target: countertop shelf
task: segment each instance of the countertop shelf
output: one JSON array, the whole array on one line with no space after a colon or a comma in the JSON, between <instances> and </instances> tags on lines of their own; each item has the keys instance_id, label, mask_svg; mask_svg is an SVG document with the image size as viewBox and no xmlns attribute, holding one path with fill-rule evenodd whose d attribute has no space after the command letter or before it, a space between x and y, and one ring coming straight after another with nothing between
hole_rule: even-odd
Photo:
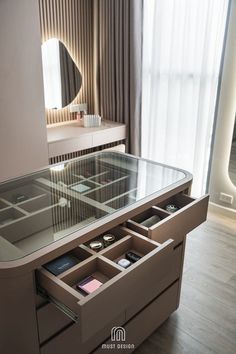
<instances>
[{"instance_id":1,"label":"countertop shelf","mask_svg":"<svg viewBox=\"0 0 236 354\"><path fill-rule=\"evenodd\" d=\"M76 121L72 121L50 125L47 126L47 137L49 154L49 158L53 158L53 157L82 150L91 148L110 143L126 139L126 125L106 120L103 120L100 127L88 128L79 125Z\"/></svg>"}]
</instances>

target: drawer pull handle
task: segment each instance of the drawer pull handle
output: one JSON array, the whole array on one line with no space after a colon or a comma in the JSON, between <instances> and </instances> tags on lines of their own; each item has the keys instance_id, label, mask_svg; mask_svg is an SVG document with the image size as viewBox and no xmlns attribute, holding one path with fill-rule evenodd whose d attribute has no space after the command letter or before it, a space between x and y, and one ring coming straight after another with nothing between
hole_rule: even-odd
<instances>
[{"instance_id":1,"label":"drawer pull handle","mask_svg":"<svg viewBox=\"0 0 236 354\"><path fill-rule=\"evenodd\" d=\"M56 299L52 296L47 293L44 289L39 286L37 286L37 293L46 300L51 303L58 309L71 319L73 321L76 323L78 323L79 322L77 314L76 314L69 308L64 304Z\"/></svg>"}]
</instances>

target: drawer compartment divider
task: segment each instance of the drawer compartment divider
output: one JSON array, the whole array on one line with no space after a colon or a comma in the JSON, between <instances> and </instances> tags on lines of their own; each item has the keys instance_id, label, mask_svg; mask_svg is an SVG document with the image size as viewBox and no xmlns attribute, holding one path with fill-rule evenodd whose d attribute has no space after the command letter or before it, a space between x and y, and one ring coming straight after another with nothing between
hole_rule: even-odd
<instances>
[{"instance_id":1,"label":"drawer compartment divider","mask_svg":"<svg viewBox=\"0 0 236 354\"><path fill-rule=\"evenodd\" d=\"M142 234L147 237L156 241L162 243L171 238L174 240L176 245L183 241L183 237L206 220L209 196L207 195L195 200L195 199L184 194L180 193L163 201L154 207L136 216L131 220L127 220L127 226L137 232ZM145 227L140 223L147 217L154 213L154 210L159 213L162 219L149 227ZM173 213L166 212L165 207L169 204L174 204L180 209Z\"/></svg>"},{"instance_id":2,"label":"drawer compartment divider","mask_svg":"<svg viewBox=\"0 0 236 354\"><path fill-rule=\"evenodd\" d=\"M92 256L76 266L70 271L66 272L60 279L43 268L37 271L37 281L40 287L44 289L48 295L63 303L67 307L73 311L78 318L80 323L78 336L81 336L82 342L86 341L98 332L101 326L101 322L105 326L114 318L133 304L138 294L143 298L143 291L151 298L160 291L160 285L165 286L166 269L171 266L174 254L173 245L173 240L168 240L164 244L160 245L154 241L146 239L144 236L134 235L130 235L129 230L122 228L122 233L127 236L115 244L107 248L106 252L97 254ZM115 263L117 259L113 259L112 253L117 249L117 256L123 256L122 252L130 249L130 248L142 257L127 269L123 269ZM84 294L83 288L79 288L78 285L90 276L92 276L103 284L99 287L92 291L88 294Z\"/></svg>"}]
</instances>

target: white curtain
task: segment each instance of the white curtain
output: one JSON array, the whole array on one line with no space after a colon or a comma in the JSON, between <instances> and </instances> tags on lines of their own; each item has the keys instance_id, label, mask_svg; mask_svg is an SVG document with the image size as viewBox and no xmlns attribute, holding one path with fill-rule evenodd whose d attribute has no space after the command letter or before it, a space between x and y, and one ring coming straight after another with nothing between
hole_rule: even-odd
<instances>
[{"instance_id":1,"label":"white curtain","mask_svg":"<svg viewBox=\"0 0 236 354\"><path fill-rule=\"evenodd\" d=\"M144 0L143 62L142 119L142 156L163 163L185 169L194 174L194 181L192 193L197 196L204 193L205 189L208 167L212 129L220 64L226 21L228 4L229 0Z\"/></svg>"}]
</instances>

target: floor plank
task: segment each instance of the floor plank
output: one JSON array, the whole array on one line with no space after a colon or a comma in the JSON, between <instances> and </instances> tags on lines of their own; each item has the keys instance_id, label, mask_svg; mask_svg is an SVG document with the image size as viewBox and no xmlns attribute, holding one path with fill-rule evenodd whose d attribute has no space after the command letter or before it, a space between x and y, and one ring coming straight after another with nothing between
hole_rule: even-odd
<instances>
[{"instance_id":1,"label":"floor plank","mask_svg":"<svg viewBox=\"0 0 236 354\"><path fill-rule=\"evenodd\" d=\"M188 334L183 331L179 328L172 324L171 321L166 321L147 341L134 352L137 354L148 354L152 353L165 354L192 354L190 353L199 354L216 354L213 350L199 342Z\"/></svg>"},{"instance_id":2,"label":"floor plank","mask_svg":"<svg viewBox=\"0 0 236 354\"><path fill-rule=\"evenodd\" d=\"M217 223L216 219L211 219L188 235L180 305L179 309L134 352L138 354L197 354L204 353L227 354L236 354L236 229L225 227Z\"/></svg>"}]
</instances>

